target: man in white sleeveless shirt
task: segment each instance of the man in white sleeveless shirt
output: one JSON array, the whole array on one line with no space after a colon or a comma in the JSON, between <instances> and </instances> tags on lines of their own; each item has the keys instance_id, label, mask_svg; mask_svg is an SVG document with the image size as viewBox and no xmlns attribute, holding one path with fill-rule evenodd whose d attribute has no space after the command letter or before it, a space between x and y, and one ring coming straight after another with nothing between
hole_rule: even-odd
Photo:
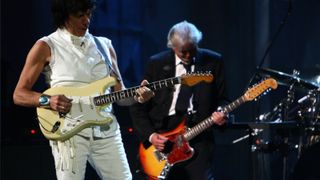
<instances>
[{"instance_id":1,"label":"man in white sleeveless shirt","mask_svg":"<svg viewBox=\"0 0 320 180\"><path fill-rule=\"evenodd\" d=\"M62 94L50 95L42 94L31 89L43 71L47 80L51 87L73 87L84 86L108 76L113 76L118 80L116 85L106 90L106 93L125 89L118 67L117 62L116 54L109 39L102 37L95 37L88 32L92 11L95 6L94 0L52 0L52 13L57 30L51 34L42 38L37 41L29 52L13 96L15 104L29 107L48 108L63 114L68 114L72 108L73 99ZM132 177L122 141L118 122L115 117L109 126L94 126L86 128L70 138L63 141L50 140L52 151L54 157L57 177L60 180L79 180L84 179L87 160L92 165L101 179L117 179L121 180L132 179ZM116 102L120 105L130 105L136 102L143 103L151 98L154 94L151 90L144 86L136 90L137 95L132 98L126 98ZM106 113L112 114L112 106L110 105L102 110ZM148 83L145 79L140 85L145 85Z\"/></svg>"}]
</instances>

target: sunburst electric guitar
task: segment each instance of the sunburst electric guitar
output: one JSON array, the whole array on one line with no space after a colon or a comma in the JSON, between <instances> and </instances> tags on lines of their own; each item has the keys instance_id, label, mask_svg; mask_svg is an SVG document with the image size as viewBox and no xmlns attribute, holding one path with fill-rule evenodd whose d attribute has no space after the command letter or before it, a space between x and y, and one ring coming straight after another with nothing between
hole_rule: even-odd
<instances>
[{"instance_id":1,"label":"sunburst electric guitar","mask_svg":"<svg viewBox=\"0 0 320 180\"><path fill-rule=\"evenodd\" d=\"M189 146L189 140L190 140L198 135L206 129L210 127L215 123L211 116L189 129L185 127L185 121L179 124L175 129L168 132L162 133L162 135L166 136L172 145L172 148L166 153L157 151L153 145L145 149L142 143L140 144L139 149L139 156L143 171L147 175L149 180L154 180L156 179L161 180L165 179L171 167L177 163L185 161L189 159L193 156L194 152L193 148ZM270 89L276 89L278 84L276 80L270 78L265 80L257 85L247 90L245 94L226 106L222 107L222 111L227 114L245 102L250 101L254 99L262 93Z\"/></svg>"},{"instance_id":2,"label":"sunburst electric guitar","mask_svg":"<svg viewBox=\"0 0 320 180\"><path fill-rule=\"evenodd\" d=\"M91 126L108 126L113 121L114 117L111 113L107 113L103 111L104 108L112 103L122 99L132 97L136 95L136 90L142 86L131 87L125 90L113 92L109 94L104 94L106 89L116 84L116 80L111 77L107 77L87 85L79 87L57 87L51 88L45 91L44 94L52 95L63 94L72 99L72 106L70 112L66 114L61 114L58 112L51 109L41 108L37 108L37 113L41 131L47 139L64 141L85 128ZM154 82L153 82L145 86L154 91L166 87L171 87L177 84L184 84L190 86L192 86L200 82L210 82L214 79L211 73L189 73L191 74L186 74L179 77L175 77Z\"/></svg>"}]
</instances>

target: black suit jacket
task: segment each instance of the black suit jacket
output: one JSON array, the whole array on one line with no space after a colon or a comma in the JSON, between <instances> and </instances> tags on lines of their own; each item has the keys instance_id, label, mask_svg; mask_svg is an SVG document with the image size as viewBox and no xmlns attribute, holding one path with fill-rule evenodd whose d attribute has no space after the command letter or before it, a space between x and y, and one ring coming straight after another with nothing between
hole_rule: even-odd
<instances>
[{"instance_id":1,"label":"black suit jacket","mask_svg":"<svg viewBox=\"0 0 320 180\"><path fill-rule=\"evenodd\" d=\"M211 50L198 48L196 58L194 63L195 67L195 72L200 71L205 72L210 71L214 77L213 83L208 83L202 82L194 86L193 87L193 102L194 108L197 112L192 120L191 124L195 125L211 115L216 109L226 98L224 75L224 69L221 55ZM130 110L135 131L140 139L144 144L148 143L148 139L151 134L164 128L163 120L167 117L172 102L174 87L172 88L164 88L155 92L155 96L149 101L143 104L138 103L131 107ZM175 73L175 54L171 49L152 56L146 67L144 78L151 82L174 77ZM169 130L175 127L164 127ZM177 124L180 122L170 124Z\"/></svg>"}]
</instances>

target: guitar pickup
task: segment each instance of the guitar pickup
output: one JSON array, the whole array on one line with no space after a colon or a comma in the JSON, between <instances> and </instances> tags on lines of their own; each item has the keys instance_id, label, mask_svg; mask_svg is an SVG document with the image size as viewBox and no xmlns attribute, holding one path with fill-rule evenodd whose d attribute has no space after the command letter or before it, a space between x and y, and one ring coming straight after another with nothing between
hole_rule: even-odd
<instances>
[{"instance_id":1,"label":"guitar pickup","mask_svg":"<svg viewBox=\"0 0 320 180\"><path fill-rule=\"evenodd\" d=\"M153 152L155 156L158 161L162 161L166 159L166 156L162 153L157 150L156 150Z\"/></svg>"}]
</instances>

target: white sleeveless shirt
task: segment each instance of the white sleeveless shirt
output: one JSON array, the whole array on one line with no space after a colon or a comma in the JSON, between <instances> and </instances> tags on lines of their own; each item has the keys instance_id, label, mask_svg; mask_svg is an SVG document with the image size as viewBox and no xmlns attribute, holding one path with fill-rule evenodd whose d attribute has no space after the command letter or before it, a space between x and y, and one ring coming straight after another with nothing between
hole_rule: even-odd
<instances>
[{"instance_id":1,"label":"white sleeveless shirt","mask_svg":"<svg viewBox=\"0 0 320 180\"><path fill-rule=\"evenodd\" d=\"M110 68L106 64L103 57L96 46L93 36L87 31L83 37L78 37L71 34L66 29L58 29L51 34L40 39L48 44L51 50L51 57L49 65L45 69L44 73L46 77L47 83L49 83L51 87L66 86L73 86L71 87L86 85L110 75ZM92 132L89 127L83 130L78 134L89 137L91 132L94 137L100 137L102 138L112 136L120 132L118 123L115 118L109 128L102 126L96 126L92 127ZM109 59L113 60L111 55L108 48L112 47L111 40L103 37L97 37L101 43ZM112 112L112 106L111 104L103 111L110 113ZM107 93L111 92L109 87L106 92Z\"/></svg>"}]
</instances>

